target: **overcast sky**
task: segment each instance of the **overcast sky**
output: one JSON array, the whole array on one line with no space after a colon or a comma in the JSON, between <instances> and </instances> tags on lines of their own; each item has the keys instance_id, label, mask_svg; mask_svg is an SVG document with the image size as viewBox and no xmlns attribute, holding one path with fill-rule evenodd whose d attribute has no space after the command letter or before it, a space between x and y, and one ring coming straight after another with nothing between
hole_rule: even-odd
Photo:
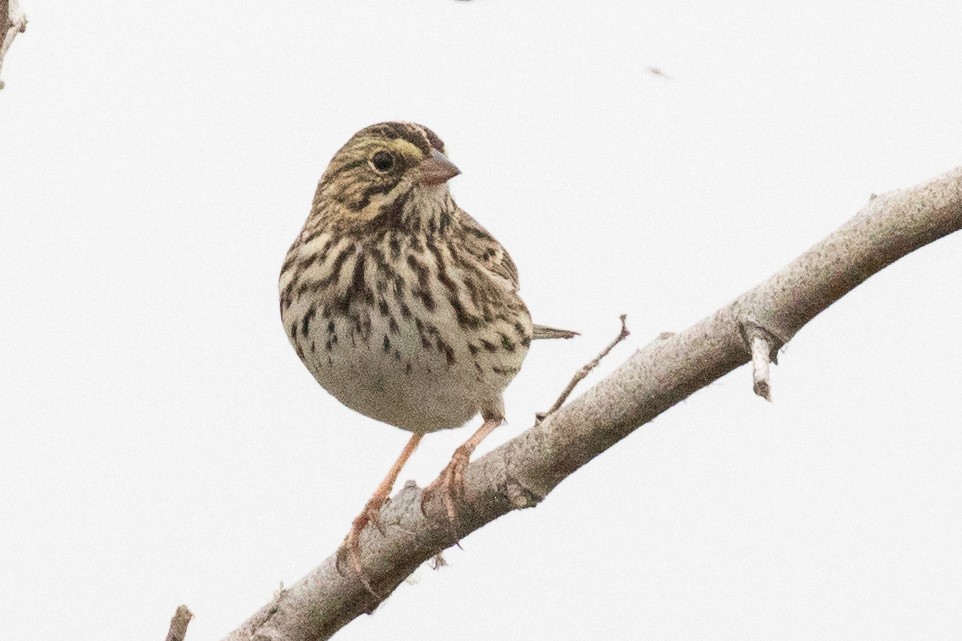
<instances>
[{"instance_id":1,"label":"overcast sky","mask_svg":"<svg viewBox=\"0 0 962 641\"><path fill-rule=\"evenodd\" d=\"M287 343L277 312L276 279L284 254L308 213L316 182L335 150L360 127L389 118L417 121L437 131L463 174L450 182L454 197L510 250L521 272L522 292L537 321L582 331L577 341L535 345L505 398L509 422L484 443L481 454L530 426L575 370L615 334L623 312L633 333L588 384L661 332L682 330L762 280L853 215L873 194L913 185L962 164L962 6L958 2L724 3L455 0L315 2L22 2L30 22L6 57L0 101L0 630L9 639L162 639L177 603L195 611L188 640L219 639L333 551L409 436L344 408L316 384ZM789 344L773 372L774 404L752 395L750 370L743 367L661 416L567 480L538 508L509 515L464 540L440 572L423 567L376 612L345 627L337 639L956 639L962 636L962 300L962 237L948 237L888 268L814 320ZM430 483L470 428L428 436L400 478Z\"/></svg>"}]
</instances>

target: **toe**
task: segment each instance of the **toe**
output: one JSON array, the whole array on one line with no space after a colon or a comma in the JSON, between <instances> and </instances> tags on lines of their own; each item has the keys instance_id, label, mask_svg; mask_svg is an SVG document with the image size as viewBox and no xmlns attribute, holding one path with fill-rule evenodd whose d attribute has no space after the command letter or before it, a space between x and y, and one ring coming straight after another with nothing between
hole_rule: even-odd
<instances>
[{"instance_id":1,"label":"toe","mask_svg":"<svg viewBox=\"0 0 962 641\"><path fill-rule=\"evenodd\" d=\"M367 512L367 522L371 523L377 528L381 535L386 535L386 528L382 523L380 517L380 508L378 507Z\"/></svg>"}]
</instances>

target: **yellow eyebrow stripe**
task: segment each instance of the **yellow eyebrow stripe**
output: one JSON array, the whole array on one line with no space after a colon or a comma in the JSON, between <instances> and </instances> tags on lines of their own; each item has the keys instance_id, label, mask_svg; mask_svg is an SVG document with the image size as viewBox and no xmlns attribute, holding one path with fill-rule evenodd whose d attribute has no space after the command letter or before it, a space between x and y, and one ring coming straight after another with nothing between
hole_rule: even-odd
<instances>
[{"instance_id":1,"label":"yellow eyebrow stripe","mask_svg":"<svg viewBox=\"0 0 962 641\"><path fill-rule=\"evenodd\" d=\"M389 141L391 146L402 155L419 159L423 159L424 154L420 148L408 141L400 138Z\"/></svg>"}]
</instances>

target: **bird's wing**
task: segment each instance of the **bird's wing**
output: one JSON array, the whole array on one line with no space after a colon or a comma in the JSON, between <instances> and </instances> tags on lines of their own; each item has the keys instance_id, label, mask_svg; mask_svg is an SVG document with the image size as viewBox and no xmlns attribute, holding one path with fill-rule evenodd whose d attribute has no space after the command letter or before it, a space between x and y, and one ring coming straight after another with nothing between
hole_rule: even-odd
<instances>
[{"instance_id":1,"label":"bird's wing","mask_svg":"<svg viewBox=\"0 0 962 641\"><path fill-rule=\"evenodd\" d=\"M461 211L464 236L464 246L473 258L486 268L489 273L498 280L503 282L512 292L517 292L519 288L519 279L517 269L509 254L500 243L475 220L463 210ZM571 338L579 334L577 332L553 328L535 324L533 328L533 339Z\"/></svg>"},{"instance_id":2,"label":"bird's wing","mask_svg":"<svg viewBox=\"0 0 962 641\"><path fill-rule=\"evenodd\" d=\"M462 210L461 215L463 234L463 245L470 255L482 265L493 276L503 281L510 291L515 292L519 290L519 279L516 266L507 251L493 236L468 214Z\"/></svg>"}]
</instances>

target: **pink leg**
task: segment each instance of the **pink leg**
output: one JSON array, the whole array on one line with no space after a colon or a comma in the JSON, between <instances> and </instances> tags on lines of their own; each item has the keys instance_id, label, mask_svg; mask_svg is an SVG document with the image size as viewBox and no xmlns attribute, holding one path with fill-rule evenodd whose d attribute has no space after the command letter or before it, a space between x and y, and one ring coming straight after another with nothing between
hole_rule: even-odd
<instances>
[{"instance_id":1,"label":"pink leg","mask_svg":"<svg viewBox=\"0 0 962 641\"><path fill-rule=\"evenodd\" d=\"M365 575L361 564L359 540L361 534L369 522L375 524L380 531L385 532L379 521L379 512L389 496L399 474L404 465L419 444L423 434L415 433L411 437L390 470L388 474L379 485L359 515L354 519L351 529L338 550L336 562L339 570L342 561L346 557L353 572L360 577L369 591L376 596Z\"/></svg>"}]
</instances>

